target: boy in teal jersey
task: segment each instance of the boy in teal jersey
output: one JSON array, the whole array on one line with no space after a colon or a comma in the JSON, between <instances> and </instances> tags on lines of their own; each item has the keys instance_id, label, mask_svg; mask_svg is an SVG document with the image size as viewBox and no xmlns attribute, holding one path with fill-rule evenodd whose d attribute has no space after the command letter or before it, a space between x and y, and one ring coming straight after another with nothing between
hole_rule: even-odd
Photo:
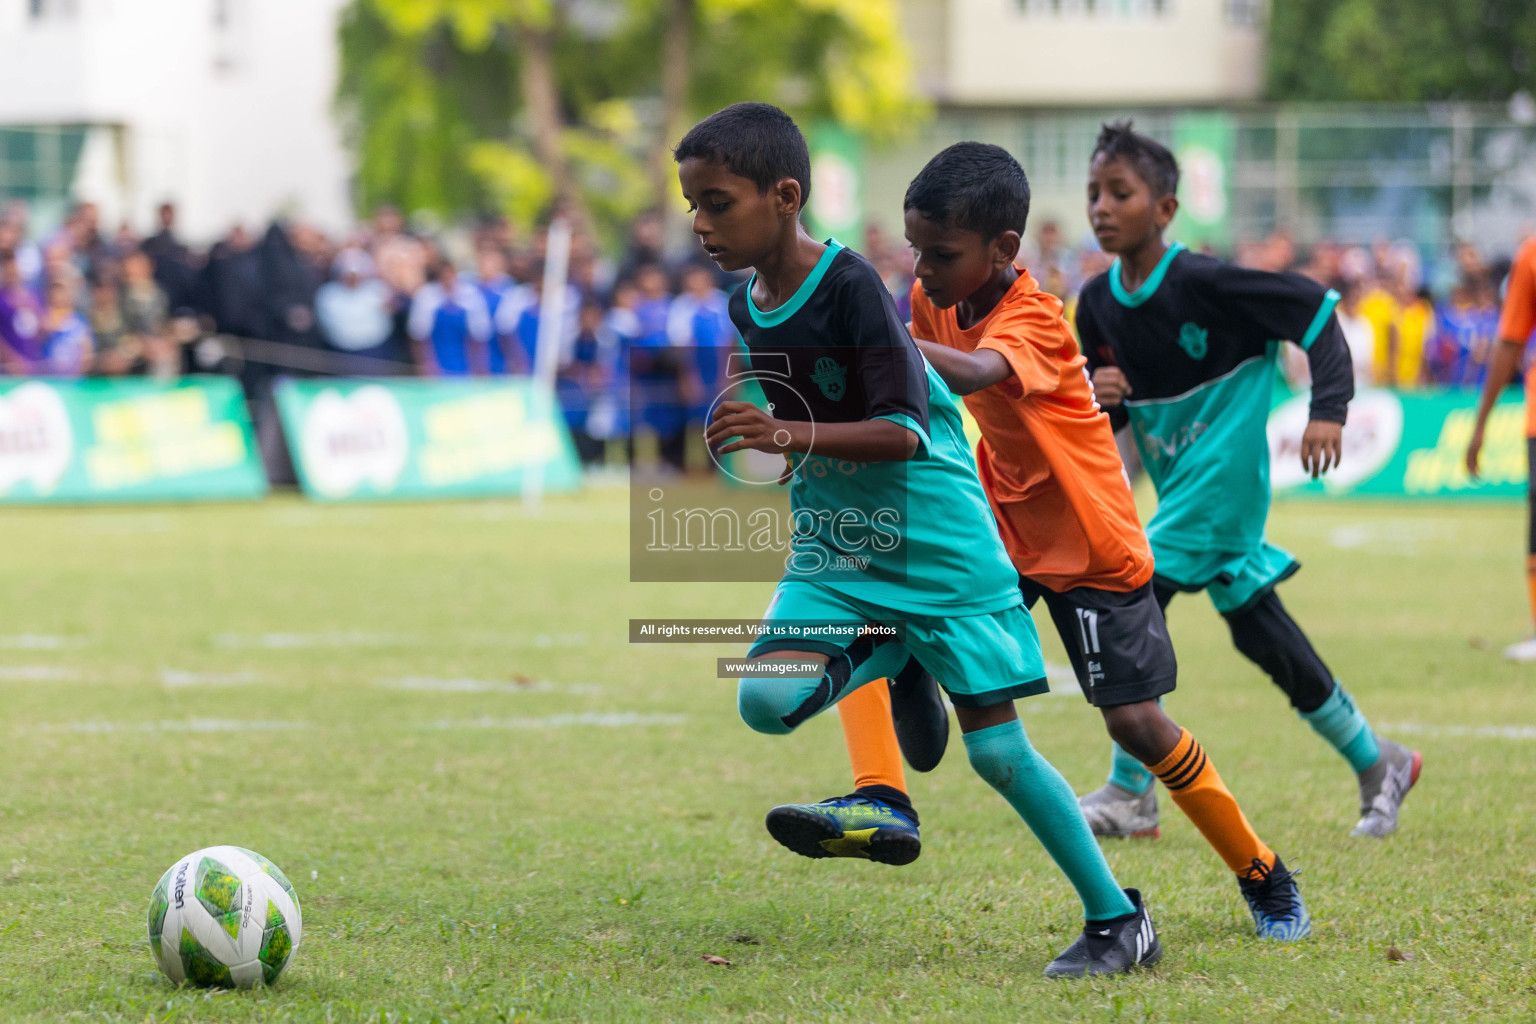
<instances>
[{"instance_id":1,"label":"boy in teal jersey","mask_svg":"<svg viewBox=\"0 0 1536 1024\"><path fill-rule=\"evenodd\" d=\"M1358 775L1361 816L1352 834L1380 838L1397 828L1399 807L1421 770L1422 756L1376 734L1285 609L1273 589L1296 572L1300 563L1264 538L1270 496L1266 425L1277 350L1284 339L1294 341L1306 352L1312 376L1311 419L1302 440L1302 462L1315 478L1339 461L1342 427L1354 388L1350 354L1332 309L1340 296L1301 276L1245 270L1165 243L1162 234L1177 210L1178 165L1166 147L1131 130L1129 123L1105 127L1094 150L1088 187L1089 218L1102 248L1118 257L1112 268L1083 287L1076 321L1098 400L1114 416L1128 420L1160 501L1147 530L1156 566L1153 585L1163 606L1178 592L1206 591L1226 621L1238 650L1268 673L1303 719L1339 752ZM1125 835L1157 824L1150 774L1117 747L1109 784L1083 798L1083 809L1099 835Z\"/></svg>"},{"instance_id":2,"label":"boy in teal jersey","mask_svg":"<svg viewBox=\"0 0 1536 1024\"><path fill-rule=\"evenodd\" d=\"M1064 780L1029 744L1012 700L1046 690L1039 644L971 462L957 410L942 383L918 354L876 270L836 242L816 242L798 221L811 182L806 140L786 113L767 104L745 103L726 108L695 126L673 151L696 234L709 257L726 270L755 269L753 278L733 295L729 310L754 363L787 365L783 384L762 381L768 411L746 402L721 402L705 435L720 454L749 448L787 456L796 528L785 572L765 615L770 632L748 652L757 663L790 659L818 665L820 678L783 678L767 666L740 681L738 704L743 719L758 732L785 734L865 683L924 670L941 679L955 705L971 765L1020 814L1076 889L1084 904L1085 931L1045 972L1052 976L1118 973L1157 961L1162 951L1139 892L1117 885ZM869 634L817 639L789 635L791 623L903 623L904 640L875 641ZM916 823L909 809L868 799L872 839L885 832L895 844L905 832L915 855ZM800 419L775 418L775 409L796 409Z\"/></svg>"}]
</instances>

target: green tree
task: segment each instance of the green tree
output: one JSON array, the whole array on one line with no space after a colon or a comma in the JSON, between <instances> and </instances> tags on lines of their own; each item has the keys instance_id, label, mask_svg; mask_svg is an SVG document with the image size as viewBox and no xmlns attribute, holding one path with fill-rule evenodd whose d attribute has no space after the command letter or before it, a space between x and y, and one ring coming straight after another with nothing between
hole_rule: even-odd
<instances>
[{"instance_id":1,"label":"green tree","mask_svg":"<svg viewBox=\"0 0 1536 1024\"><path fill-rule=\"evenodd\" d=\"M1273 0L1268 35L1267 92L1275 100L1437 101L1442 100L1503 100L1519 90L1536 87L1536 4L1528 0L1346 0Z\"/></svg>"},{"instance_id":2,"label":"green tree","mask_svg":"<svg viewBox=\"0 0 1536 1024\"><path fill-rule=\"evenodd\" d=\"M829 117L878 139L898 135L921 115L893 0L594 0L577 7L568 0L353 0L340 29L342 71L337 101L359 164L358 202L366 208L382 202L449 215L494 204L525 225L559 202L584 220L613 227L647 205L668 207L676 190L666 154L694 116L748 97L777 102L804 117Z\"/></svg>"}]
</instances>

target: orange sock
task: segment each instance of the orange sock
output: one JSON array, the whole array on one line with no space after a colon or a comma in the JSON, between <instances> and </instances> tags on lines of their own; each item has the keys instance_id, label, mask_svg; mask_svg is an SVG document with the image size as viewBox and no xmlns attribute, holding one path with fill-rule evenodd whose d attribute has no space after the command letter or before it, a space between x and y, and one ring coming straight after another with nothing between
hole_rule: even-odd
<instances>
[{"instance_id":1,"label":"orange sock","mask_svg":"<svg viewBox=\"0 0 1536 1024\"><path fill-rule=\"evenodd\" d=\"M1527 562L1527 576L1528 590L1533 624L1536 624L1536 555L1529 555Z\"/></svg>"},{"instance_id":2,"label":"orange sock","mask_svg":"<svg viewBox=\"0 0 1536 1024\"><path fill-rule=\"evenodd\" d=\"M1250 874L1256 859L1268 867L1274 866L1275 854L1257 836L1201 746L1187 730L1183 730L1179 741L1172 752L1156 765L1146 766L1166 785L1173 800L1195 825L1232 870L1245 878Z\"/></svg>"},{"instance_id":3,"label":"orange sock","mask_svg":"<svg viewBox=\"0 0 1536 1024\"><path fill-rule=\"evenodd\" d=\"M880 679L864 685L846 697L837 705L857 788L882 784L906 793L903 764L893 725L889 689L886 680Z\"/></svg>"}]
</instances>

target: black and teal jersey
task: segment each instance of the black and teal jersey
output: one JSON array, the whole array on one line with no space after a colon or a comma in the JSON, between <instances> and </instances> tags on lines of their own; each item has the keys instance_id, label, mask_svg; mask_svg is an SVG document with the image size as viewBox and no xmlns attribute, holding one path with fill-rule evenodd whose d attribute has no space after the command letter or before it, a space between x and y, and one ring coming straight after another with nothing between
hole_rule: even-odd
<instances>
[{"instance_id":1,"label":"black and teal jersey","mask_svg":"<svg viewBox=\"0 0 1536 1024\"><path fill-rule=\"evenodd\" d=\"M1279 345L1288 340L1306 350L1313 377L1312 418L1343 423L1354 388L1348 348L1333 311L1339 294L1300 275L1239 268L1174 245L1141 287L1130 293L1122 285L1119 262L1083 287L1076 320L1089 370L1112 364L1122 369L1132 390L1125 405L1143 461L1159 495L1158 508L1147 529L1159 571L1173 570L1182 553L1247 552L1262 543L1270 496L1266 430Z\"/></svg>"},{"instance_id":2,"label":"black and teal jersey","mask_svg":"<svg viewBox=\"0 0 1536 1024\"><path fill-rule=\"evenodd\" d=\"M808 580L897 613L972 615L1007 609L1021 602L1014 571L999 538L969 450L960 415L946 387L914 345L877 271L864 259L832 240L812 273L788 301L765 314L751 301L751 280L731 295L730 315L746 346L753 376L775 416L788 421L851 422L882 418L901 424L918 436L918 452L910 461L856 463L812 454L793 456L797 468L790 494L795 536L785 578Z\"/></svg>"}]
</instances>

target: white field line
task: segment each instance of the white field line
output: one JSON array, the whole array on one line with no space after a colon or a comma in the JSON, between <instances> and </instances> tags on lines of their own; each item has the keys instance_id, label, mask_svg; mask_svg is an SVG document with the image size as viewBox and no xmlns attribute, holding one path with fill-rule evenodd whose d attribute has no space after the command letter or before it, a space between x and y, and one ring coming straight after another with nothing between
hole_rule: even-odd
<instances>
[{"instance_id":1,"label":"white field line","mask_svg":"<svg viewBox=\"0 0 1536 1024\"><path fill-rule=\"evenodd\" d=\"M152 722L118 722L101 720L45 724L17 731L35 733L120 734L269 732L291 731L311 728L311 723L300 721L262 720L190 719Z\"/></svg>"},{"instance_id":2,"label":"white field line","mask_svg":"<svg viewBox=\"0 0 1536 1024\"><path fill-rule=\"evenodd\" d=\"M574 727L620 728L635 727L681 725L687 721L687 716L680 714L649 714L627 712L623 713L601 713L563 714L539 717L519 717L495 718L484 716L472 719L444 720L425 724L423 728L438 730L474 729L545 730Z\"/></svg>"},{"instance_id":3,"label":"white field line","mask_svg":"<svg viewBox=\"0 0 1536 1024\"><path fill-rule=\"evenodd\" d=\"M248 685L261 681L261 676L257 673L245 671L225 673L200 673L171 669L162 669L160 675L162 684L168 687L196 687L200 686L221 687Z\"/></svg>"},{"instance_id":4,"label":"white field line","mask_svg":"<svg viewBox=\"0 0 1536 1024\"><path fill-rule=\"evenodd\" d=\"M516 694L557 692L572 695L589 696L602 694L602 686L592 684L560 685L547 680L531 680L527 682L492 681L463 678L404 677L376 680L376 685L382 688L405 691L453 694Z\"/></svg>"},{"instance_id":5,"label":"white field line","mask_svg":"<svg viewBox=\"0 0 1536 1024\"><path fill-rule=\"evenodd\" d=\"M59 650L83 647L91 642L91 638L27 633L14 635L0 636L0 648L7 649L40 650Z\"/></svg>"},{"instance_id":6,"label":"white field line","mask_svg":"<svg viewBox=\"0 0 1536 1024\"><path fill-rule=\"evenodd\" d=\"M407 634L394 633L346 632L301 633L284 633L254 634L222 633L212 636L214 646L230 648L301 649L325 647L338 648L405 646L420 644L419 639Z\"/></svg>"},{"instance_id":7,"label":"white field line","mask_svg":"<svg viewBox=\"0 0 1536 1024\"><path fill-rule=\"evenodd\" d=\"M212 636L211 641L216 647L285 650L324 648L368 648L425 646L430 642L419 635L391 632L337 631L333 632L278 632L253 634L235 633L220 633ZM521 633L475 632L464 636L443 636L437 644L445 646L495 646L544 648L578 648L592 646L586 633Z\"/></svg>"},{"instance_id":8,"label":"white field line","mask_svg":"<svg viewBox=\"0 0 1536 1024\"><path fill-rule=\"evenodd\" d=\"M1378 731L1407 735L1415 735L1436 738L1449 738L1464 737L1521 740L1536 740L1536 726L1486 725L1482 726L1462 725L1436 725L1412 722L1377 724Z\"/></svg>"},{"instance_id":9,"label":"white field line","mask_svg":"<svg viewBox=\"0 0 1536 1024\"><path fill-rule=\"evenodd\" d=\"M19 666L0 666L0 681L37 682L74 680L80 678L80 673L73 669L54 666L21 665Z\"/></svg>"}]
</instances>

